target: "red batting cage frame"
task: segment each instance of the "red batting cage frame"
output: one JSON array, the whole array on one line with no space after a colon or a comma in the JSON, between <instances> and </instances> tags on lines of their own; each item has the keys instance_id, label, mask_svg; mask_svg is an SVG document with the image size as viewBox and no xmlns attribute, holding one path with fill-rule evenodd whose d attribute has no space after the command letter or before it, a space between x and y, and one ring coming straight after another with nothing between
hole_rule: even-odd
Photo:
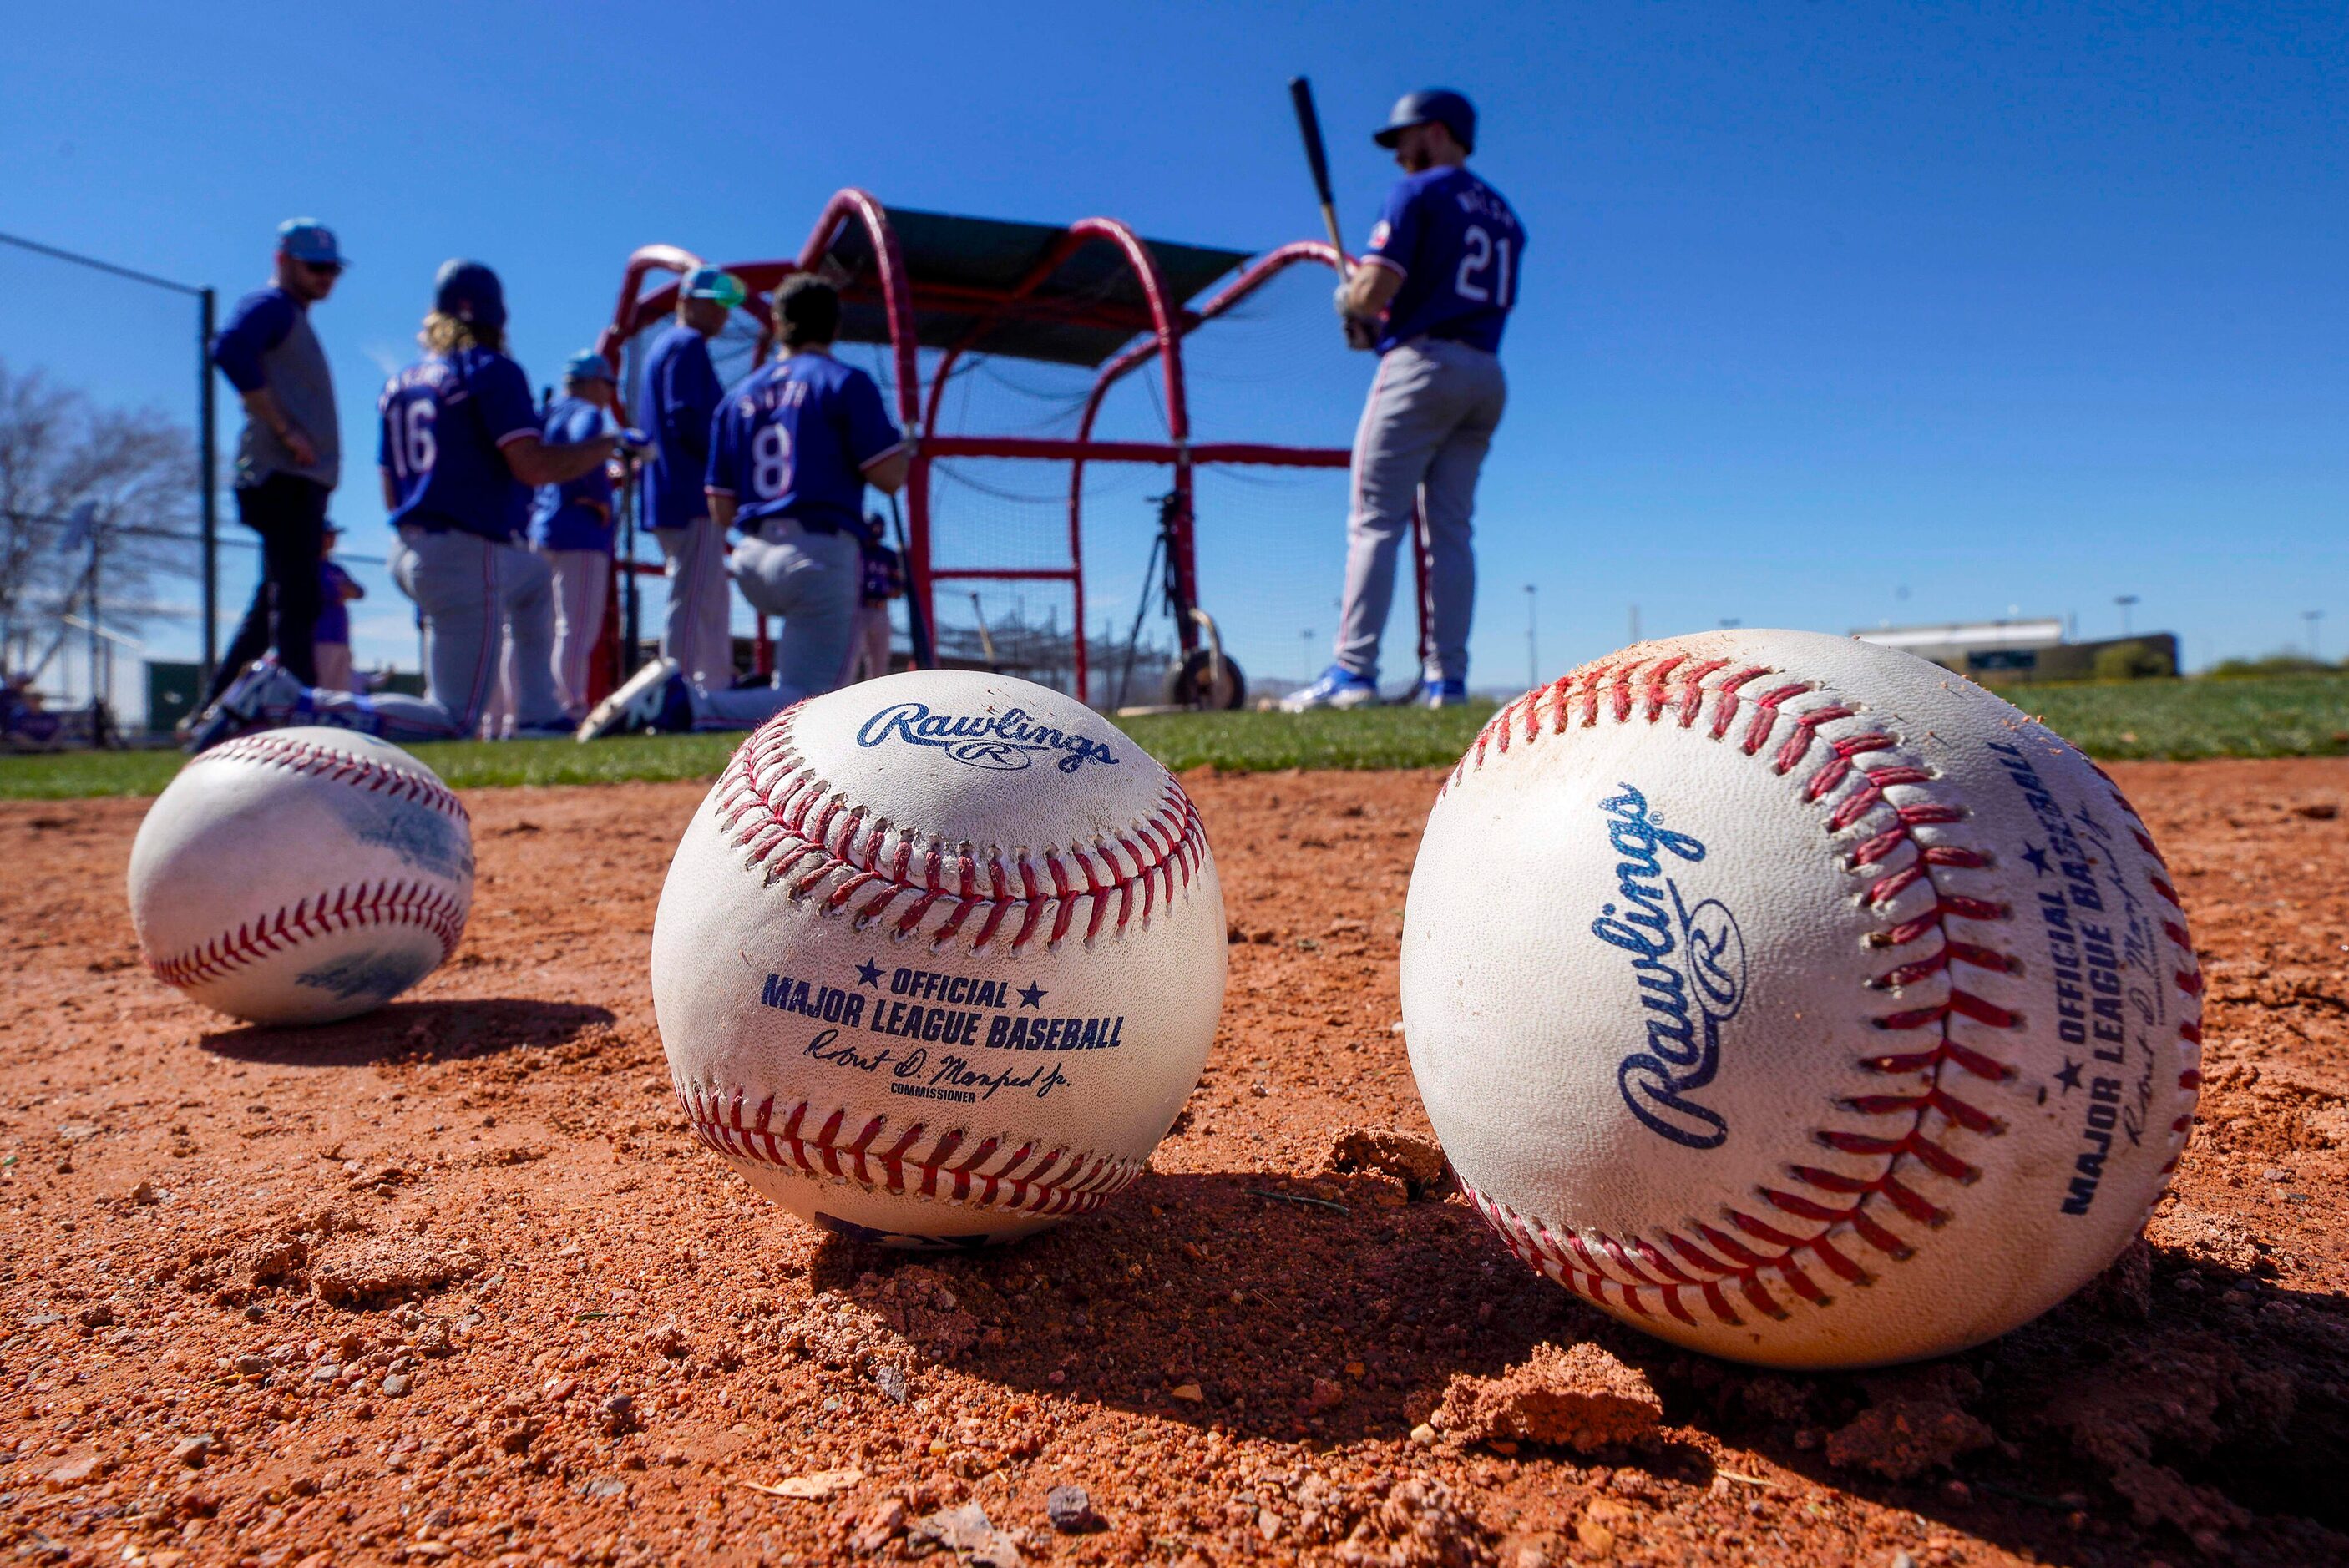
<instances>
[{"instance_id":1,"label":"red batting cage frame","mask_svg":"<svg viewBox=\"0 0 2349 1568\"><path fill-rule=\"evenodd\" d=\"M1323 241L1294 241L1256 257L1143 240L1123 222L1097 216L1059 228L888 210L868 192L850 187L831 198L796 258L722 263L743 284L761 332L753 364L763 362L771 346L770 294L789 276L812 272L837 286L843 299L843 339L886 346L900 426L918 441L905 487L910 594L934 629L938 583L957 581L1064 582L1074 596L1073 682L1081 701L1088 691L1083 557L1084 469L1089 462L1156 464L1170 468L1169 580L1184 604L1197 604L1192 500L1195 470L1208 464L1344 469L1349 449L1192 439L1182 347L1187 335L1232 310L1288 268L1306 263L1343 269L1343 257ZM932 551L932 463L952 458L1036 459L1068 463L1067 565L1009 567L937 562ZM943 395L957 362L971 352L1096 367L1072 438L1031 437L940 430ZM619 375L626 345L675 311L682 276L705 259L677 245L653 244L629 256L613 319L596 345ZM1155 361L1163 382L1164 440L1104 440L1092 435L1105 396L1119 381ZM1200 648L1200 625L1179 616L1175 632L1185 657ZM917 240L910 267L900 227ZM919 350L934 355L925 380ZM1204 285L1229 273L1211 294Z\"/></svg>"}]
</instances>

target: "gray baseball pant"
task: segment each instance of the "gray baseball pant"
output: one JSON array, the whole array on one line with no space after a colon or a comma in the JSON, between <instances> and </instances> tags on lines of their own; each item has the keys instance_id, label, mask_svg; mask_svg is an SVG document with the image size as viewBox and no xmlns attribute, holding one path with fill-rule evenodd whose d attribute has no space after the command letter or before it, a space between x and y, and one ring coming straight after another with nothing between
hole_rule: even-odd
<instances>
[{"instance_id":1,"label":"gray baseball pant","mask_svg":"<svg viewBox=\"0 0 2349 1568\"><path fill-rule=\"evenodd\" d=\"M682 528L653 531L666 562L669 601L661 645L662 654L676 660L688 678L711 689L726 689L734 679L725 532L705 518Z\"/></svg>"},{"instance_id":2,"label":"gray baseball pant","mask_svg":"<svg viewBox=\"0 0 2349 1568\"><path fill-rule=\"evenodd\" d=\"M1333 658L1339 665L1365 679L1377 679L1381 639L1394 595L1397 547L1408 534L1415 505L1424 505L1431 553L1432 658L1427 679L1464 681L1475 595L1472 521L1477 476L1506 403L1506 379L1496 356L1454 341L1416 337L1382 356L1358 430L1353 453L1345 591Z\"/></svg>"},{"instance_id":3,"label":"gray baseball pant","mask_svg":"<svg viewBox=\"0 0 2349 1568\"><path fill-rule=\"evenodd\" d=\"M586 698L592 653L603 628L612 576L612 557L608 552L591 550L543 550L539 552L551 570L554 590L556 619L554 659L559 693L568 716L583 719L590 706Z\"/></svg>"},{"instance_id":4,"label":"gray baseball pant","mask_svg":"<svg viewBox=\"0 0 2349 1568\"><path fill-rule=\"evenodd\" d=\"M842 684L852 684L889 675L892 631L888 601L860 603L849 657L849 665Z\"/></svg>"},{"instance_id":5,"label":"gray baseball pant","mask_svg":"<svg viewBox=\"0 0 2349 1568\"><path fill-rule=\"evenodd\" d=\"M561 726L565 718L552 667L554 616L552 574L544 562L526 549L454 531L433 533L410 525L401 528L388 564L395 583L418 606L424 623L426 696L313 692L317 722L361 730L396 742L464 738L473 735L492 697L505 639L513 641L516 722L523 727Z\"/></svg>"},{"instance_id":6,"label":"gray baseball pant","mask_svg":"<svg viewBox=\"0 0 2349 1568\"><path fill-rule=\"evenodd\" d=\"M862 585L862 558L855 540L846 532L809 531L793 519L770 521L737 546L727 562L729 573L754 610L783 619L775 645L773 682L768 687L730 690L694 686L693 707L696 728L751 727L793 703L840 686L855 633Z\"/></svg>"}]
</instances>

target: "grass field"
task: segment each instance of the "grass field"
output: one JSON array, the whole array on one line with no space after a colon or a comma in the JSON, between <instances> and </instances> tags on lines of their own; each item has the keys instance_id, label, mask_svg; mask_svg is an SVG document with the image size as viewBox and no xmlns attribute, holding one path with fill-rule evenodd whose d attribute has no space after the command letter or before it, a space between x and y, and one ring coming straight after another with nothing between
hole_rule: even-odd
<instances>
[{"instance_id":1,"label":"grass field","mask_svg":"<svg viewBox=\"0 0 2349 1568\"><path fill-rule=\"evenodd\" d=\"M2221 681L2178 680L2038 687L2020 694L2023 707L2097 758L2127 759L2349 755L2349 676L2315 675ZM1402 708L1300 716L1249 712L1146 717L1124 721L1123 727L1154 755L1177 771L1207 764L1239 771L1444 766L1457 758L1491 709L1483 706L1435 712ZM709 735L630 738L584 747L566 741L427 744L410 748L455 788L534 786L713 777L731 751L736 737ZM0 757L0 799L52 799L155 794L184 760L174 751Z\"/></svg>"}]
</instances>

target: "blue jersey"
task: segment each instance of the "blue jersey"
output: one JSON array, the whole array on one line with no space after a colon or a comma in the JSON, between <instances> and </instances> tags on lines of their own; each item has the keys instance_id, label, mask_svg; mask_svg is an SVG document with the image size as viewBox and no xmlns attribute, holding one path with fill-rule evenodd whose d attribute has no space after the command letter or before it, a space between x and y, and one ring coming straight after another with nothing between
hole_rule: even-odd
<instances>
[{"instance_id":1,"label":"blue jersey","mask_svg":"<svg viewBox=\"0 0 2349 1568\"><path fill-rule=\"evenodd\" d=\"M539 421L526 377L517 363L497 352L468 346L447 356L432 355L398 374L387 385L379 400L378 463L392 477L398 500L389 520L395 527L413 523L436 531L457 530L502 543L522 533L526 521L531 490L515 479L501 449L516 439L539 436Z\"/></svg>"},{"instance_id":2,"label":"blue jersey","mask_svg":"<svg viewBox=\"0 0 2349 1568\"><path fill-rule=\"evenodd\" d=\"M1452 339L1496 353L1508 311L1516 303L1526 235L1518 218L1502 196L1464 168L1439 167L1406 177L1391 192L1361 261L1400 273L1402 283L1390 304L1376 347L1381 354L1413 338L1423 335Z\"/></svg>"},{"instance_id":3,"label":"blue jersey","mask_svg":"<svg viewBox=\"0 0 2349 1568\"><path fill-rule=\"evenodd\" d=\"M347 600L363 595L353 580L343 568L330 559L320 562L320 609L315 624L314 642L323 644L347 644L350 641Z\"/></svg>"},{"instance_id":4,"label":"blue jersey","mask_svg":"<svg viewBox=\"0 0 2349 1568\"><path fill-rule=\"evenodd\" d=\"M682 528L709 514L702 489L709 455L711 421L724 395L702 335L678 323L659 335L647 355L638 415L656 444L656 452L644 469L643 524L650 528Z\"/></svg>"},{"instance_id":5,"label":"blue jersey","mask_svg":"<svg viewBox=\"0 0 2349 1568\"><path fill-rule=\"evenodd\" d=\"M533 542L547 550L584 550L609 552L613 549L612 485L605 465L599 464L586 474L559 485L542 485L536 490L532 520ZM545 415L543 427L543 440L551 447L584 444L610 433L608 418L603 407L581 398L567 397L557 399Z\"/></svg>"},{"instance_id":6,"label":"blue jersey","mask_svg":"<svg viewBox=\"0 0 2349 1568\"><path fill-rule=\"evenodd\" d=\"M802 352L757 370L728 393L714 425L706 488L735 499L737 524L748 529L762 519L790 517L815 529L862 533L865 469L901 449L904 440L885 409L879 390L871 377L821 352Z\"/></svg>"}]
</instances>

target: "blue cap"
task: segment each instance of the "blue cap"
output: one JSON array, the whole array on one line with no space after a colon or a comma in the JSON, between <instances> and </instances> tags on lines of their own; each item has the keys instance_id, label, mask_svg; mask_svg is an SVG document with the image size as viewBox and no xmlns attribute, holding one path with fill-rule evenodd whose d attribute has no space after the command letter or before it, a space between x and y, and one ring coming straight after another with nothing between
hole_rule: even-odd
<instances>
[{"instance_id":1,"label":"blue cap","mask_svg":"<svg viewBox=\"0 0 2349 1568\"><path fill-rule=\"evenodd\" d=\"M567 380L578 381L592 380L615 381L615 376L607 360L600 354L593 350L585 350L574 355L566 361L564 373Z\"/></svg>"},{"instance_id":2,"label":"blue cap","mask_svg":"<svg viewBox=\"0 0 2349 1568\"><path fill-rule=\"evenodd\" d=\"M1444 124L1465 152L1474 152L1476 137L1476 113L1467 98L1455 91L1438 87L1407 94L1395 104L1386 125L1375 132L1372 139L1381 146L1392 149L1398 144L1403 131L1414 126L1430 123Z\"/></svg>"},{"instance_id":3,"label":"blue cap","mask_svg":"<svg viewBox=\"0 0 2349 1568\"><path fill-rule=\"evenodd\" d=\"M686 275L681 285L682 297L715 300L730 309L741 305L747 296L742 284L730 273L716 266L703 265L697 267Z\"/></svg>"},{"instance_id":4,"label":"blue cap","mask_svg":"<svg viewBox=\"0 0 2349 1568\"><path fill-rule=\"evenodd\" d=\"M295 260L310 263L346 266L350 264L348 259L339 253L336 238L333 232L318 221L309 218L295 218L281 223L277 231L279 250Z\"/></svg>"},{"instance_id":5,"label":"blue cap","mask_svg":"<svg viewBox=\"0 0 2349 1568\"><path fill-rule=\"evenodd\" d=\"M507 319L501 283L494 272L482 263L453 258L444 263L436 274L434 308L440 313L492 332L502 326Z\"/></svg>"}]
</instances>

